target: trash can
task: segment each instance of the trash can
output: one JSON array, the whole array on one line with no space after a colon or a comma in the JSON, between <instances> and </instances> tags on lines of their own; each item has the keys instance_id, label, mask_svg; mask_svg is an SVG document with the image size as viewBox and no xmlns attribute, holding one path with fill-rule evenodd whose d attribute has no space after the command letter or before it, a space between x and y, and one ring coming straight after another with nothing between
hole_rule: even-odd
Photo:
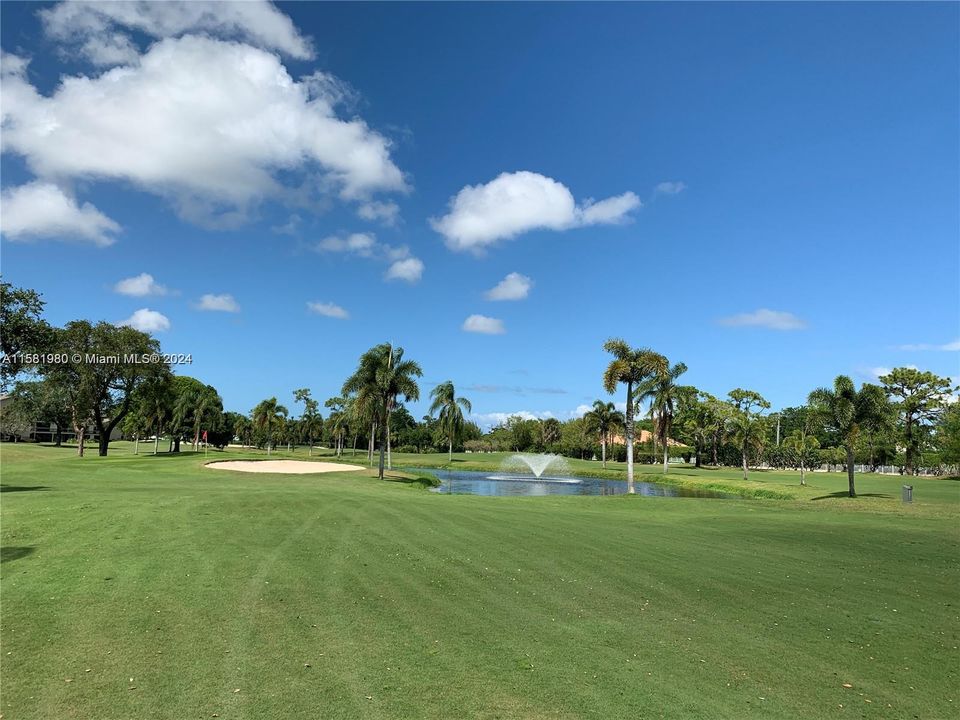
<instances>
[{"instance_id":1,"label":"trash can","mask_svg":"<svg viewBox=\"0 0 960 720\"><path fill-rule=\"evenodd\" d=\"M912 499L913 485L902 485L902 501L906 503L911 503Z\"/></svg>"}]
</instances>

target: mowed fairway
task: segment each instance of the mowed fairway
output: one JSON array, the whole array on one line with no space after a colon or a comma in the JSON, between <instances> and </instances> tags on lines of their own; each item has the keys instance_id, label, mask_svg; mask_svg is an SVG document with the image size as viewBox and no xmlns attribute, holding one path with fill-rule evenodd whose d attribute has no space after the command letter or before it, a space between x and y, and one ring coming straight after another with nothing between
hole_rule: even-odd
<instances>
[{"instance_id":1,"label":"mowed fairway","mask_svg":"<svg viewBox=\"0 0 960 720\"><path fill-rule=\"evenodd\" d=\"M403 481L380 482L363 472L321 475L260 475L203 470L203 455L135 456L121 443L108 458L76 458L73 449L2 445L2 713L4 720L67 718L115 719L466 718L956 718L960 712L960 481L916 479L917 495L937 500L905 509L890 500L861 498L853 511L838 500L713 500L640 497L489 498L439 495ZM843 487L842 477L810 478L831 493ZM210 460L246 454L210 452ZM901 481L884 479L887 494Z\"/></svg>"}]
</instances>

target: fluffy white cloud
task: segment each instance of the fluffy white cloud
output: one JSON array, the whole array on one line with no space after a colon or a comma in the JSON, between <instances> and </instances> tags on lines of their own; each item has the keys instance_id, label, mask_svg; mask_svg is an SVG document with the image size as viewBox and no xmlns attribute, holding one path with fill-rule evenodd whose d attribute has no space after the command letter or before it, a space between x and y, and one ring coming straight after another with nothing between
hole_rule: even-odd
<instances>
[{"instance_id":1,"label":"fluffy white cloud","mask_svg":"<svg viewBox=\"0 0 960 720\"><path fill-rule=\"evenodd\" d=\"M205 311L234 312L239 312L241 308L231 294L204 294L196 306L197 309Z\"/></svg>"},{"instance_id":2,"label":"fluffy white cloud","mask_svg":"<svg viewBox=\"0 0 960 720\"><path fill-rule=\"evenodd\" d=\"M485 294L486 299L493 301L506 301L521 300L526 298L533 284L531 278L515 272L510 273L493 288L487 291Z\"/></svg>"},{"instance_id":3,"label":"fluffy white cloud","mask_svg":"<svg viewBox=\"0 0 960 720\"><path fill-rule=\"evenodd\" d=\"M397 279L412 283L418 282L421 278L424 270L424 265L422 261L416 258L411 257L393 262L385 274L385 278L389 280Z\"/></svg>"},{"instance_id":4,"label":"fluffy white cloud","mask_svg":"<svg viewBox=\"0 0 960 720\"><path fill-rule=\"evenodd\" d=\"M654 191L659 194L674 195L679 193L686 189L686 184L681 181L666 181L660 183L655 187Z\"/></svg>"},{"instance_id":5,"label":"fluffy white cloud","mask_svg":"<svg viewBox=\"0 0 960 720\"><path fill-rule=\"evenodd\" d=\"M129 326L146 333L160 332L169 330L171 326L169 319L161 313L145 308L137 310L127 319L116 324L119 326Z\"/></svg>"},{"instance_id":6,"label":"fluffy white cloud","mask_svg":"<svg viewBox=\"0 0 960 720\"><path fill-rule=\"evenodd\" d=\"M489 183L463 187L450 201L448 215L430 220L431 226L442 235L450 249L479 251L499 240L511 238L534 229L564 230L585 225L620 223L627 221L631 211L642 206L639 198L632 192L597 202L591 200L578 207L568 188L554 179L529 171L503 173Z\"/></svg>"},{"instance_id":7,"label":"fluffy white cloud","mask_svg":"<svg viewBox=\"0 0 960 720\"><path fill-rule=\"evenodd\" d=\"M167 295L168 289L154 280L153 276L147 273L142 273L136 276L124 279L116 283L114 287L114 291L120 294L138 297L153 295Z\"/></svg>"},{"instance_id":8,"label":"fluffy white cloud","mask_svg":"<svg viewBox=\"0 0 960 720\"><path fill-rule=\"evenodd\" d=\"M720 324L728 326L751 326L783 331L798 330L806 327L806 322L792 313L765 309L759 309L752 312L738 314L720 319Z\"/></svg>"},{"instance_id":9,"label":"fluffy white cloud","mask_svg":"<svg viewBox=\"0 0 960 720\"><path fill-rule=\"evenodd\" d=\"M307 302L308 310L313 313L328 317L339 319L348 319L349 313L343 308L333 303Z\"/></svg>"},{"instance_id":10,"label":"fluffy white cloud","mask_svg":"<svg viewBox=\"0 0 960 720\"><path fill-rule=\"evenodd\" d=\"M372 257L378 245L374 235L365 233L354 233L346 237L332 236L323 239L317 244L316 249L321 252L346 253L352 253L364 257Z\"/></svg>"},{"instance_id":11,"label":"fluffy white cloud","mask_svg":"<svg viewBox=\"0 0 960 720\"><path fill-rule=\"evenodd\" d=\"M250 207L265 198L292 197L307 204L314 193L338 193L342 199L368 202L371 192L407 190L402 173L390 158L390 142L359 118L341 119L337 112L344 95L340 82L320 72L294 81L275 54L243 44L188 35L158 41L132 65L112 68L98 76L65 76L50 96L42 95L29 81L21 58L3 58L3 151L21 155L32 172L40 178L74 178L125 181L171 200L182 217L199 223L229 225L243 222Z\"/></svg>"},{"instance_id":12,"label":"fluffy white cloud","mask_svg":"<svg viewBox=\"0 0 960 720\"><path fill-rule=\"evenodd\" d=\"M924 343L899 345L896 349L904 351L947 351L949 352L960 351L960 339L943 344L932 344Z\"/></svg>"},{"instance_id":13,"label":"fluffy white cloud","mask_svg":"<svg viewBox=\"0 0 960 720\"><path fill-rule=\"evenodd\" d=\"M409 248L405 246L394 246L376 241L375 235L368 233L354 233L347 236L330 236L317 243L314 249L321 253L346 253L369 259L391 263L384 275L385 280L399 279L412 283L419 281L424 271L424 263L419 259L411 255Z\"/></svg>"},{"instance_id":14,"label":"fluffy white cloud","mask_svg":"<svg viewBox=\"0 0 960 720\"><path fill-rule=\"evenodd\" d=\"M175 37L191 31L240 39L253 45L278 51L299 59L310 59L313 55L310 42L300 34L290 19L265 0L248 0L244 2L167 1L129 0L118 2L87 2L81 0L61 3L38 12L47 35L56 40L78 46L81 52L94 64L109 65L136 61L137 50L130 36L122 31L133 31L154 38Z\"/></svg>"},{"instance_id":15,"label":"fluffy white cloud","mask_svg":"<svg viewBox=\"0 0 960 720\"><path fill-rule=\"evenodd\" d=\"M5 189L0 197L0 231L11 241L26 241L42 238L72 239L91 242L99 246L107 246L115 241L114 234L120 231L120 226L89 203L78 206L77 202L52 183L36 181L21 186Z\"/></svg>"},{"instance_id":16,"label":"fluffy white cloud","mask_svg":"<svg viewBox=\"0 0 960 720\"><path fill-rule=\"evenodd\" d=\"M467 332L486 334L502 334L506 332L504 325L502 320L485 316L478 314L472 314L464 322L461 329Z\"/></svg>"},{"instance_id":17,"label":"fluffy white cloud","mask_svg":"<svg viewBox=\"0 0 960 720\"><path fill-rule=\"evenodd\" d=\"M874 367L865 367L859 368L859 374L866 379L875 382L879 381L880 377L887 375L892 371L892 368L884 366L878 366ZM905 367L916 370L919 368L915 365L906 365Z\"/></svg>"},{"instance_id":18,"label":"fluffy white cloud","mask_svg":"<svg viewBox=\"0 0 960 720\"><path fill-rule=\"evenodd\" d=\"M510 417L517 416L525 420L534 420L545 419L555 417L550 411L537 411L520 410L512 412L495 412L471 414L470 417L473 421L485 427L489 427L504 424Z\"/></svg>"},{"instance_id":19,"label":"fluffy white cloud","mask_svg":"<svg viewBox=\"0 0 960 720\"><path fill-rule=\"evenodd\" d=\"M369 221L377 221L385 226L390 227L395 226L399 218L399 207L396 203L389 201L384 202L378 201L371 201L362 204L358 207L357 212L358 216Z\"/></svg>"}]
</instances>

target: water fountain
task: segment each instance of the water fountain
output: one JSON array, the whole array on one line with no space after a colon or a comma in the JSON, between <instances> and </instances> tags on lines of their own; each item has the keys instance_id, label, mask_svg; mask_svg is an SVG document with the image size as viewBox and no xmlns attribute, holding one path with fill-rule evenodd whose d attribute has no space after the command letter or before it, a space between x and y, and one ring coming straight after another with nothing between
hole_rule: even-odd
<instances>
[{"instance_id":1,"label":"water fountain","mask_svg":"<svg viewBox=\"0 0 960 720\"><path fill-rule=\"evenodd\" d=\"M532 473L537 480L562 480L551 476L543 476L549 468L552 475L569 475L569 467L566 461L562 456L554 454L541 454L519 453L507 458L501 465L501 469L511 472Z\"/></svg>"}]
</instances>

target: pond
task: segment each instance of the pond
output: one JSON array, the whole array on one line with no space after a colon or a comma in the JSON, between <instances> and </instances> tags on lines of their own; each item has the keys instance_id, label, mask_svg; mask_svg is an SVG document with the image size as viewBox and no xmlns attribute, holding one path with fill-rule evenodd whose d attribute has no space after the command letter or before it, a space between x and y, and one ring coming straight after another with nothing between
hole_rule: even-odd
<instances>
[{"instance_id":1,"label":"pond","mask_svg":"<svg viewBox=\"0 0 960 720\"><path fill-rule=\"evenodd\" d=\"M419 468L415 471L430 474L441 480L441 485L432 491L440 493L467 494L494 496L594 495L614 495L627 493L627 481L570 476L545 476L538 478L532 475L502 472L453 470ZM649 496L674 497L722 498L729 496L722 493L693 489L658 483L636 481L635 486L637 494Z\"/></svg>"}]
</instances>

